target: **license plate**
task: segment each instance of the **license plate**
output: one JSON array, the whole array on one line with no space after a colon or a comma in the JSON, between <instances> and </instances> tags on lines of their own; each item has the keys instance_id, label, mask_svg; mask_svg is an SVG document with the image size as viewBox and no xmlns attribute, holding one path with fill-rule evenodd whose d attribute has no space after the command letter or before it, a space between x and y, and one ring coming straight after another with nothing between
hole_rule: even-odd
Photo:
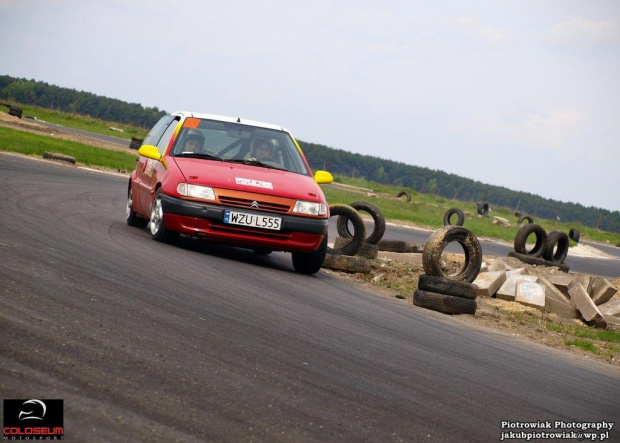
<instances>
[{"instance_id":1,"label":"license plate","mask_svg":"<svg viewBox=\"0 0 620 443\"><path fill-rule=\"evenodd\" d=\"M277 230L281 230L281 223L282 219L278 217L272 217L247 213L238 212L226 210L224 214L224 223L247 226L266 229Z\"/></svg>"}]
</instances>

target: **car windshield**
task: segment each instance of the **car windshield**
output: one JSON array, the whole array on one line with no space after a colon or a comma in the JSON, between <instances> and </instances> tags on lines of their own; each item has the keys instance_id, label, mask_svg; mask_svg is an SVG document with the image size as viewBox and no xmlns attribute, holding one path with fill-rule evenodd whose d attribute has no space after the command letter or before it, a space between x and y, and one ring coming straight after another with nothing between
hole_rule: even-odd
<instances>
[{"instance_id":1,"label":"car windshield","mask_svg":"<svg viewBox=\"0 0 620 443\"><path fill-rule=\"evenodd\" d=\"M285 131L263 128L237 123L231 123L212 120L191 118L186 120L176 140L171 155L179 157L187 157L207 159L284 170L305 175L310 175L301 154L290 135Z\"/></svg>"}]
</instances>

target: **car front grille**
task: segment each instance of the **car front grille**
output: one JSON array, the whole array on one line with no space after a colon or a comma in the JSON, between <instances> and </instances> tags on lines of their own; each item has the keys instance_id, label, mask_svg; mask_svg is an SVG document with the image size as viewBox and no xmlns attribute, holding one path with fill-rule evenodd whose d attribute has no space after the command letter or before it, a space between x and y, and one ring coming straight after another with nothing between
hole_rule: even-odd
<instances>
[{"instance_id":1,"label":"car front grille","mask_svg":"<svg viewBox=\"0 0 620 443\"><path fill-rule=\"evenodd\" d=\"M220 194L219 199L222 205L242 208L259 210L261 211L279 213L288 213L291 207L290 205L273 203L271 202L256 200L246 199L228 196L221 196ZM258 207L252 205L255 201L258 205Z\"/></svg>"}]
</instances>

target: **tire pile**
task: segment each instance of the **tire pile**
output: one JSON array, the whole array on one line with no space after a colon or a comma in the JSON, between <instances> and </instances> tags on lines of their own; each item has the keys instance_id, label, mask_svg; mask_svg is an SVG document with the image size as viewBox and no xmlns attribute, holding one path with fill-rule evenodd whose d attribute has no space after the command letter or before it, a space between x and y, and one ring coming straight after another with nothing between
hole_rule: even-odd
<instances>
[{"instance_id":1,"label":"tire pile","mask_svg":"<svg viewBox=\"0 0 620 443\"><path fill-rule=\"evenodd\" d=\"M482 264L482 251L478 239L468 230L460 226L449 225L443 227L431 234L424 248L422 256L423 269L425 274L420 276L418 284L418 290L414 291L413 304L420 307L433 310L447 314L475 314L476 308L477 286L471 283L476 279ZM453 275L446 276L441 265L441 256L447 245L452 242L457 242L463 247L465 254L465 263L461 270Z\"/></svg>"},{"instance_id":2,"label":"tire pile","mask_svg":"<svg viewBox=\"0 0 620 443\"><path fill-rule=\"evenodd\" d=\"M5 106L9 108L8 114L17 117L21 119L23 114L23 112L21 108L5 103L0 104L0 105Z\"/></svg>"},{"instance_id":3,"label":"tire pile","mask_svg":"<svg viewBox=\"0 0 620 443\"><path fill-rule=\"evenodd\" d=\"M140 138L134 137L132 137L131 140L129 147L131 149L138 149L141 147L144 140Z\"/></svg>"},{"instance_id":4,"label":"tire pile","mask_svg":"<svg viewBox=\"0 0 620 443\"><path fill-rule=\"evenodd\" d=\"M515 237L514 244L514 252L509 252L508 256L516 258L525 263L536 265L555 266L564 272L569 272L569 266L563 263L568 253L569 243L569 236L565 233L561 231L553 231L548 234L542 226L532 223L528 223L520 228ZM534 234L536 239L534 247L530 250L527 249L526 243L529 236Z\"/></svg>"}]
</instances>

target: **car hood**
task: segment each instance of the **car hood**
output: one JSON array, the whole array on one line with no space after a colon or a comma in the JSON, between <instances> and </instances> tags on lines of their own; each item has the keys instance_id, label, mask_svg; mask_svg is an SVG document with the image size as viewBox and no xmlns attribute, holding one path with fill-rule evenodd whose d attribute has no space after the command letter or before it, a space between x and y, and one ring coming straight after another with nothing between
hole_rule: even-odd
<instances>
[{"instance_id":1,"label":"car hood","mask_svg":"<svg viewBox=\"0 0 620 443\"><path fill-rule=\"evenodd\" d=\"M172 157L188 183L228 189L258 193L295 199L302 199L310 201L321 201L322 192L312 177L281 170L255 166L200 159Z\"/></svg>"}]
</instances>

